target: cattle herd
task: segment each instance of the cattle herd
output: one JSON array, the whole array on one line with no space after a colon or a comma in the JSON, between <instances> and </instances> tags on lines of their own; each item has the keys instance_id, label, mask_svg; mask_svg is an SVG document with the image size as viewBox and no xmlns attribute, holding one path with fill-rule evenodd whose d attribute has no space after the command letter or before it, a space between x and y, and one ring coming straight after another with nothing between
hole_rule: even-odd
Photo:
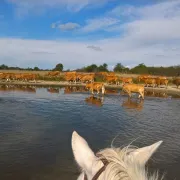
<instances>
[{"instance_id":1,"label":"cattle herd","mask_svg":"<svg viewBox=\"0 0 180 180\"><path fill-rule=\"evenodd\" d=\"M39 76L38 74L26 73L0 73L0 80L4 80L8 82L9 80L9 82L12 81L33 81L37 80Z\"/></svg>"},{"instance_id":2,"label":"cattle herd","mask_svg":"<svg viewBox=\"0 0 180 180\"><path fill-rule=\"evenodd\" d=\"M170 80L170 78L163 76L140 75L135 78L131 77L124 77L120 75L113 72L107 72L89 73L85 73L73 71L61 73L58 71L51 71L44 75L44 77L52 78L56 77L63 76L63 79L70 84L75 83L85 83L85 89L89 89L93 95L95 90L99 94L101 90L103 95L106 91L105 90L105 86L106 84L110 85L122 85L122 90L127 93L131 97L132 92L135 93L139 93L139 97L142 97L144 100L144 89L145 85L146 87L150 86L154 88L157 87L163 87L167 88ZM37 80L41 80L40 75L36 73L0 73L0 80L9 82L13 81L36 82ZM171 83L175 84L178 88L180 84L180 77L171 78L171 82ZM50 89L49 89L49 91L54 91ZM102 81L100 82L97 81Z\"/></svg>"}]
</instances>

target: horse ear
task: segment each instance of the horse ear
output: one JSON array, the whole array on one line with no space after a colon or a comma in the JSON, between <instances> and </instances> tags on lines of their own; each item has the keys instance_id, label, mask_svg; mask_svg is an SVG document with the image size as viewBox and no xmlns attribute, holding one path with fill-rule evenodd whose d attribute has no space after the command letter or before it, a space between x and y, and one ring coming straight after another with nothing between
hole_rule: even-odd
<instances>
[{"instance_id":1,"label":"horse ear","mask_svg":"<svg viewBox=\"0 0 180 180\"><path fill-rule=\"evenodd\" d=\"M83 170L87 171L91 171L93 161L96 160L96 157L93 152L90 148L88 144L85 139L81 137L78 133L74 131L72 135L72 148L75 159L78 164Z\"/></svg>"},{"instance_id":2,"label":"horse ear","mask_svg":"<svg viewBox=\"0 0 180 180\"><path fill-rule=\"evenodd\" d=\"M145 165L147 162L162 143L164 141L161 141L157 142L149 146L148 146L141 148L138 149L134 151L130 154L133 158L134 159L138 161L140 165Z\"/></svg>"}]
</instances>

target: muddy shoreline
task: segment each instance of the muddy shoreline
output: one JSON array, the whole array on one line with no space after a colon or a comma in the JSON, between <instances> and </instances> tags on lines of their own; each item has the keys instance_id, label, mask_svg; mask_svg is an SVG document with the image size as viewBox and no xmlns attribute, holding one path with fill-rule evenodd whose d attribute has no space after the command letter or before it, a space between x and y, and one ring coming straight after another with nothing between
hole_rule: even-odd
<instances>
[{"instance_id":1,"label":"muddy shoreline","mask_svg":"<svg viewBox=\"0 0 180 180\"><path fill-rule=\"evenodd\" d=\"M48 81L44 81L30 82L19 82L15 81L11 82L5 82L1 81L0 84L1 85L25 85L34 86L41 87L39 86L48 87L50 86L55 87L69 86L82 87L86 85L83 83L76 83L78 84L73 83L71 84L67 82ZM167 89L165 88L158 88L146 87L144 88L148 91L160 92L164 92L180 96L180 88L178 89L174 86L176 85L169 85ZM122 85L109 85L105 84L105 87L108 89L120 89L118 90L122 89Z\"/></svg>"}]
</instances>

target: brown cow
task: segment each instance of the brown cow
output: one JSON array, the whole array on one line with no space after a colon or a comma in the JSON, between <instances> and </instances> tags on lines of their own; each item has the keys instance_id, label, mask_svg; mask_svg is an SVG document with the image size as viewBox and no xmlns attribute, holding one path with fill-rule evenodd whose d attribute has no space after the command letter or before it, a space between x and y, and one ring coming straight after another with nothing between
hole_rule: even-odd
<instances>
[{"instance_id":1,"label":"brown cow","mask_svg":"<svg viewBox=\"0 0 180 180\"><path fill-rule=\"evenodd\" d=\"M172 82L173 82L173 85L174 83L177 87L178 88L180 84L180 78L174 78Z\"/></svg>"},{"instance_id":2,"label":"brown cow","mask_svg":"<svg viewBox=\"0 0 180 180\"><path fill-rule=\"evenodd\" d=\"M122 84L130 83L131 85L133 83L133 79L130 77L122 77L118 78L122 81Z\"/></svg>"},{"instance_id":3,"label":"brown cow","mask_svg":"<svg viewBox=\"0 0 180 180\"><path fill-rule=\"evenodd\" d=\"M139 99L141 96L143 100L144 98L144 86L143 85L131 84L127 84L123 85L122 91L123 89L123 91L128 93L129 97L133 96L132 95L132 93L139 93Z\"/></svg>"},{"instance_id":4,"label":"brown cow","mask_svg":"<svg viewBox=\"0 0 180 180\"><path fill-rule=\"evenodd\" d=\"M105 76L105 79L108 84L115 83L117 86L118 82L118 77L113 75L107 75L109 76Z\"/></svg>"},{"instance_id":5,"label":"brown cow","mask_svg":"<svg viewBox=\"0 0 180 180\"><path fill-rule=\"evenodd\" d=\"M95 74L100 75L107 76L109 74L106 72L99 72Z\"/></svg>"},{"instance_id":6,"label":"brown cow","mask_svg":"<svg viewBox=\"0 0 180 180\"><path fill-rule=\"evenodd\" d=\"M167 89L169 80L161 77L157 77L156 80L156 84L158 88L160 85L165 85Z\"/></svg>"},{"instance_id":7,"label":"brown cow","mask_svg":"<svg viewBox=\"0 0 180 180\"><path fill-rule=\"evenodd\" d=\"M115 72L108 72L108 75L111 76L116 76Z\"/></svg>"},{"instance_id":8,"label":"brown cow","mask_svg":"<svg viewBox=\"0 0 180 180\"><path fill-rule=\"evenodd\" d=\"M162 79L167 79L167 77L165 76L160 76L157 78Z\"/></svg>"},{"instance_id":9,"label":"brown cow","mask_svg":"<svg viewBox=\"0 0 180 180\"><path fill-rule=\"evenodd\" d=\"M150 85L154 88L156 84L156 78L143 78L142 80L145 84L146 88L147 87Z\"/></svg>"},{"instance_id":10,"label":"brown cow","mask_svg":"<svg viewBox=\"0 0 180 180\"><path fill-rule=\"evenodd\" d=\"M95 75L93 74L89 74L91 75L84 75L81 79L81 81L87 83L88 82L92 82L90 83L94 82Z\"/></svg>"},{"instance_id":11,"label":"brown cow","mask_svg":"<svg viewBox=\"0 0 180 180\"><path fill-rule=\"evenodd\" d=\"M151 76L146 74L147 75L139 75L137 78L139 82L143 80L145 78L151 78Z\"/></svg>"},{"instance_id":12,"label":"brown cow","mask_svg":"<svg viewBox=\"0 0 180 180\"><path fill-rule=\"evenodd\" d=\"M25 81L36 81L37 79L37 74L25 73L26 74L22 74L22 79Z\"/></svg>"},{"instance_id":13,"label":"brown cow","mask_svg":"<svg viewBox=\"0 0 180 180\"><path fill-rule=\"evenodd\" d=\"M4 80L9 81L13 79L13 75L15 74L12 73L1 73L0 75L0 79Z\"/></svg>"},{"instance_id":14,"label":"brown cow","mask_svg":"<svg viewBox=\"0 0 180 180\"><path fill-rule=\"evenodd\" d=\"M54 77L60 75L60 72L58 71L50 71L52 72L48 72L47 75L47 76Z\"/></svg>"},{"instance_id":15,"label":"brown cow","mask_svg":"<svg viewBox=\"0 0 180 180\"><path fill-rule=\"evenodd\" d=\"M69 82L75 82L76 84L77 78L77 74L74 70L73 72L66 72L65 75L65 80Z\"/></svg>"},{"instance_id":16,"label":"brown cow","mask_svg":"<svg viewBox=\"0 0 180 180\"><path fill-rule=\"evenodd\" d=\"M85 88L90 90L92 94L94 94L94 90L98 92L96 93L99 94L101 89L103 95L105 92L105 88L104 83L100 83L94 82L95 83L90 83L86 84Z\"/></svg>"}]
</instances>

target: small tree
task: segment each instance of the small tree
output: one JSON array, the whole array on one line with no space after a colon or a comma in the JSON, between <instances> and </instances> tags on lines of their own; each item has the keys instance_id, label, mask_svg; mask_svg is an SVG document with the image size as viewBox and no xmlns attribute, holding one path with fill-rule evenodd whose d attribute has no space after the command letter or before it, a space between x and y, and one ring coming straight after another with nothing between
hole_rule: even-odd
<instances>
[{"instance_id":1,"label":"small tree","mask_svg":"<svg viewBox=\"0 0 180 180\"><path fill-rule=\"evenodd\" d=\"M121 63L117 63L115 67L114 68L114 72L122 72L125 68Z\"/></svg>"},{"instance_id":2,"label":"small tree","mask_svg":"<svg viewBox=\"0 0 180 180\"><path fill-rule=\"evenodd\" d=\"M149 73L148 69L144 63L142 63L137 66L131 69L132 74L133 73L140 74L149 74Z\"/></svg>"},{"instance_id":3,"label":"small tree","mask_svg":"<svg viewBox=\"0 0 180 180\"><path fill-rule=\"evenodd\" d=\"M34 71L39 71L40 69L38 67L34 67Z\"/></svg>"},{"instance_id":4,"label":"small tree","mask_svg":"<svg viewBox=\"0 0 180 180\"><path fill-rule=\"evenodd\" d=\"M104 64L99 66L98 69L98 71L103 72L108 72L108 66L105 62Z\"/></svg>"},{"instance_id":5,"label":"small tree","mask_svg":"<svg viewBox=\"0 0 180 180\"><path fill-rule=\"evenodd\" d=\"M63 69L63 64L59 63L60 64L57 64L55 68L52 70L57 71L62 71Z\"/></svg>"},{"instance_id":6,"label":"small tree","mask_svg":"<svg viewBox=\"0 0 180 180\"><path fill-rule=\"evenodd\" d=\"M0 69L8 69L10 68L6 65L2 64L0 67Z\"/></svg>"},{"instance_id":7,"label":"small tree","mask_svg":"<svg viewBox=\"0 0 180 180\"><path fill-rule=\"evenodd\" d=\"M97 66L96 64L93 64L84 68L85 72L97 72L98 67Z\"/></svg>"}]
</instances>

